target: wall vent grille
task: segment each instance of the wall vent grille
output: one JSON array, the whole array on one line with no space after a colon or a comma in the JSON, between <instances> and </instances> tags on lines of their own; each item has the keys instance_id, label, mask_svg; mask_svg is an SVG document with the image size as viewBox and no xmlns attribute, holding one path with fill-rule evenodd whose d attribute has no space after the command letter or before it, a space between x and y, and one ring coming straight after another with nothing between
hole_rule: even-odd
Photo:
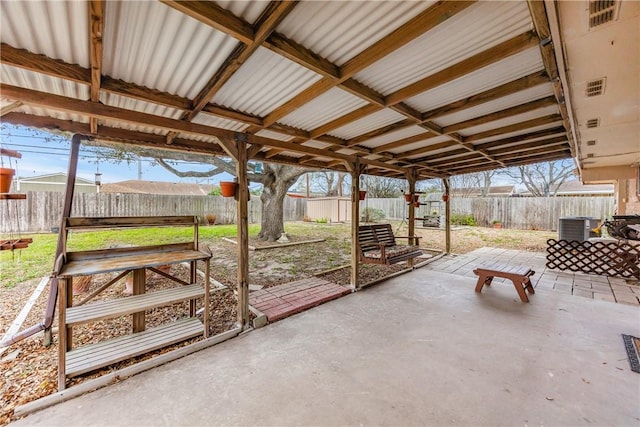
<instances>
[{"instance_id":1,"label":"wall vent grille","mask_svg":"<svg viewBox=\"0 0 640 427\"><path fill-rule=\"evenodd\" d=\"M599 125L599 118L596 118L592 119L588 119L586 123L586 127L589 128L597 128Z\"/></svg>"},{"instance_id":2,"label":"wall vent grille","mask_svg":"<svg viewBox=\"0 0 640 427\"><path fill-rule=\"evenodd\" d=\"M589 3L589 28L594 28L598 26L615 20L617 17L620 1L618 0L591 0Z\"/></svg>"},{"instance_id":3,"label":"wall vent grille","mask_svg":"<svg viewBox=\"0 0 640 427\"><path fill-rule=\"evenodd\" d=\"M606 78L599 78L601 79L594 80L587 82L586 93L586 97L590 97L602 95L604 93Z\"/></svg>"},{"instance_id":4,"label":"wall vent grille","mask_svg":"<svg viewBox=\"0 0 640 427\"><path fill-rule=\"evenodd\" d=\"M592 146L596 145L596 141L594 140L590 140L586 142L587 147L588 146Z\"/></svg>"}]
</instances>

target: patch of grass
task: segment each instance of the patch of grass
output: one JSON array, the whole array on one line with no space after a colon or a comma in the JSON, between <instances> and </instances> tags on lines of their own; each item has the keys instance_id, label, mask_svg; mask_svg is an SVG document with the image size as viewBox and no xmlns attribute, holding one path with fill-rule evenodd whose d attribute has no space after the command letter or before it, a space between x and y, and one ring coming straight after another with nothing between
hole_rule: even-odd
<instances>
[{"instance_id":1,"label":"patch of grass","mask_svg":"<svg viewBox=\"0 0 640 427\"><path fill-rule=\"evenodd\" d=\"M193 240L192 227L181 227L159 228L141 228L93 231L89 232L70 232L67 241L67 250L72 251L79 251L97 249L104 249L116 246L140 246L175 243ZM33 238L33 242L28 248L17 251L0 251L0 284L5 287L12 287L19 283L35 278L39 278L49 275L53 269L54 259L58 234L37 234L22 236ZM235 224L199 228L199 236L202 243L219 240L223 237L232 237L236 235L237 229ZM249 236L256 236L260 228L259 224L251 224L249 228Z\"/></svg>"}]
</instances>

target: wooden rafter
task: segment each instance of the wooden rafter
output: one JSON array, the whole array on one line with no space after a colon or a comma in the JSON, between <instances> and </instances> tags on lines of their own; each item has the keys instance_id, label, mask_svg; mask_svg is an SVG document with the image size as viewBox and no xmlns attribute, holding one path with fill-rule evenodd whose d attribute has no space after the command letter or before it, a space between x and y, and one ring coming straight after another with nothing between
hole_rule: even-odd
<instances>
[{"instance_id":1,"label":"wooden rafter","mask_svg":"<svg viewBox=\"0 0 640 427\"><path fill-rule=\"evenodd\" d=\"M434 109L423 113L422 118L424 121L451 114L491 101L498 99L541 84L550 83L545 71L540 71L485 91Z\"/></svg>"},{"instance_id":2,"label":"wooden rafter","mask_svg":"<svg viewBox=\"0 0 640 427\"><path fill-rule=\"evenodd\" d=\"M1 117L21 107L24 103L17 101L4 106L0 109L0 117Z\"/></svg>"},{"instance_id":3,"label":"wooden rafter","mask_svg":"<svg viewBox=\"0 0 640 427\"><path fill-rule=\"evenodd\" d=\"M88 2L89 14L89 24L90 70L91 81L90 90L90 98L92 102L99 102L102 72L103 44L102 40L104 24L104 12L105 6L103 0L91 0ZM96 117L90 117L90 127L91 133L97 133L98 123Z\"/></svg>"},{"instance_id":4,"label":"wooden rafter","mask_svg":"<svg viewBox=\"0 0 640 427\"><path fill-rule=\"evenodd\" d=\"M236 132L195 123L187 122L124 109L80 100L7 85L2 83L0 89L4 96L21 101L25 103L83 115L93 116L100 119L113 120L147 126L151 125L165 130L199 136L214 136L221 140L231 141L235 139ZM283 149L288 151L351 161L355 158L353 156L337 153L332 153L311 147L252 135L248 135L248 143ZM373 160L363 159L363 163L376 165L392 170L403 171L401 167Z\"/></svg>"},{"instance_id":5,"label":"wooden rafter","mask_svg":"<svg viewBox=\"0 0 640 427\"><path fill-rule=\"evenodd\" d=\"M550 124L562 120L561 116L557 114L552 114L515 124L506 126L467 136L463 138L464 142L468 142L477 141L482 139L512 132L516 132L538 126Z\"/></svg>"}]
</instances>

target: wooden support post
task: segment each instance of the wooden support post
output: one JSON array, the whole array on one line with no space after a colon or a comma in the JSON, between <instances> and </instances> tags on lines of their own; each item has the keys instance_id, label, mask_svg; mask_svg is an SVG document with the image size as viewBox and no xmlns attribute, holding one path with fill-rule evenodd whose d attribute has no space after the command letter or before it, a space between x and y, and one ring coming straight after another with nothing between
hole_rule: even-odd
<instances>
[{"instance_id":1,"label":"wooden support post","mask_svg":"<svg viewBox=\"0 0 640 427\"><path fill-rule=\"evenodd\" d=\"M412 169L405 175L409 185L409 192L412 196L411 202L409 202L408 221L408 236L411 237L415 236L415 206L413 196L415 194L417 177L418 174L416 169ZM412 268L414 264L414 258L410 258L412 259L407 260L407 265ZM416 239L409 238L408 245L417 244Z\"/></svg>"},{"instance_id":2,"label":"wooden support post","mask_svg":"<svg viewBox=\"0 0 640 427\"><path fill-rule=\"evenodd\" d=\"M445 253L450 253L451 249L451 209L450 205L451 201L450 192L450 185L449 178L443 178L443 183L445 190L445 195L447 195L447 199L445 203Z\"/></svg>"},{"instance_id":3,"label":"wooden support post","mask_svg":"<svg viewBox=\"0 0 640 427\"><path fill-rule=\"evenodd\" d=\"M133 270L133 295L141 295L145 293L145 281L146 272L144 268L143 268ZM145 313L143 310L142 312L134 313L132 316L133 332L141 332L145 330Z\"/></svg>"},{"instance_id":4,"label":"wooden support post","mask_svg":"<svg viewBox=\"0 0 640 427\"><path fill-rule=\"evenodd\" d=\"M70 348L72 341L65 321L66 315L66 310L68 298L67 296L69 288L68 283L69 279L60 279L57 283L58 288L59 310L58 324L59 336L58 369L58 389L62 390L66 388L66 353Z\"/></svg>"},{"instance_id":5,"label":"wooden support post","mask_svg":"<svg viewBox=\"0 0 640 427\"><path fill-rule=\"evenodd\" d=\"M351 214L352 228L351 232L352 236L351 253L351 287L354 289L359 289L360 285L359 280L359 241L358 233L360 217L359 202L359 195L360 187L359 182L360 176L364 169L363 165L360 164L359 159L356 159L356 162L348 166L351 170L352 181L351 192L352 209Z\"/></svg>"},{"instance_id":6,"label":"wooden support post","mask_svg":"<svg viewBox=\"0 0 640 427\"><path fill-rule=\"evenodd\" d=\"M248 161L247 150L247 135L238 133L235 138L235 144L237 156L236 161L236 175L238 183L237 197L238 195L237 212L238 263L237 283L238 301L238 321L243 329L249 325L249 290L248 286L249 266L248 218L248 202L249 196L247 172L247 165Z\"/></svg>"},{"instance_id":7,"label":"wooden support post","mask_svg":"<svg viewBox=\"0 0 640 427\"><path fill-rule=\"evenodd\" d=\"M210 336L210 329L209 325L210 313L210 260L209 258L204 261L205 267L204 286L205 290L204 307L204 337L207 338Z\"/></svg>"},{"instance_id":8,"label":"wooden support post","mask_svg":"<svg viewBox=\"0 0 640 427\"><path fill-rule=\"evenodd\" d=\"M87 139L86 135L74 134L71 141L71 146L65 191L64 202L61 221L54 260L57 260L60 255L65 252L65 244L67 239L66 222L66 218L70 216L72 206L79 154L80 144L82 140ZM49 297L44 322L44 345L49 347L53 342L51 328L53 321L58 290L59 292L58 280L54 278L50 284Z\"/></svg>"},{"instance_id":9,"label":"wooden support post","mask_svg":"<svg viewBox=\"0 0 640 427\"><path fill-rule=\"evenodd\" d=\"M194 285L197 281L197 260L196 262L195 260L190 262L190 279L189 283ZM191 299L189 302L189 312L190 317L194 317L196 314L197 309L196 304L196 299Z\"/></svg>"}]
</instances>

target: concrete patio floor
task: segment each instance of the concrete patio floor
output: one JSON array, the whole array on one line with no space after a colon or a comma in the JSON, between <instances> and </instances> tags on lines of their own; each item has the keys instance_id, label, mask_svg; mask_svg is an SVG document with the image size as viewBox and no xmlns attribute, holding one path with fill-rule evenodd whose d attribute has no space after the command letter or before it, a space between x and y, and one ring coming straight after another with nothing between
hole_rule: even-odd
<instances>
[{"instance_id":1,"label":"concrete patio floor","mask_svg":"<svg viewBox=\"0 0 640 427\"><path fill-rule=\"evenodd\" d=\"M640 421L640 374L630 371L621 333L640 336L640 307L585 298L538 287L529 304L522 303L511 285L497 283L479 294L473 292L476 279L423 268L288 318L110 386L44 410L16 422L15 425L465 425L638 425Z\"/></svg>"}]
</instances>

